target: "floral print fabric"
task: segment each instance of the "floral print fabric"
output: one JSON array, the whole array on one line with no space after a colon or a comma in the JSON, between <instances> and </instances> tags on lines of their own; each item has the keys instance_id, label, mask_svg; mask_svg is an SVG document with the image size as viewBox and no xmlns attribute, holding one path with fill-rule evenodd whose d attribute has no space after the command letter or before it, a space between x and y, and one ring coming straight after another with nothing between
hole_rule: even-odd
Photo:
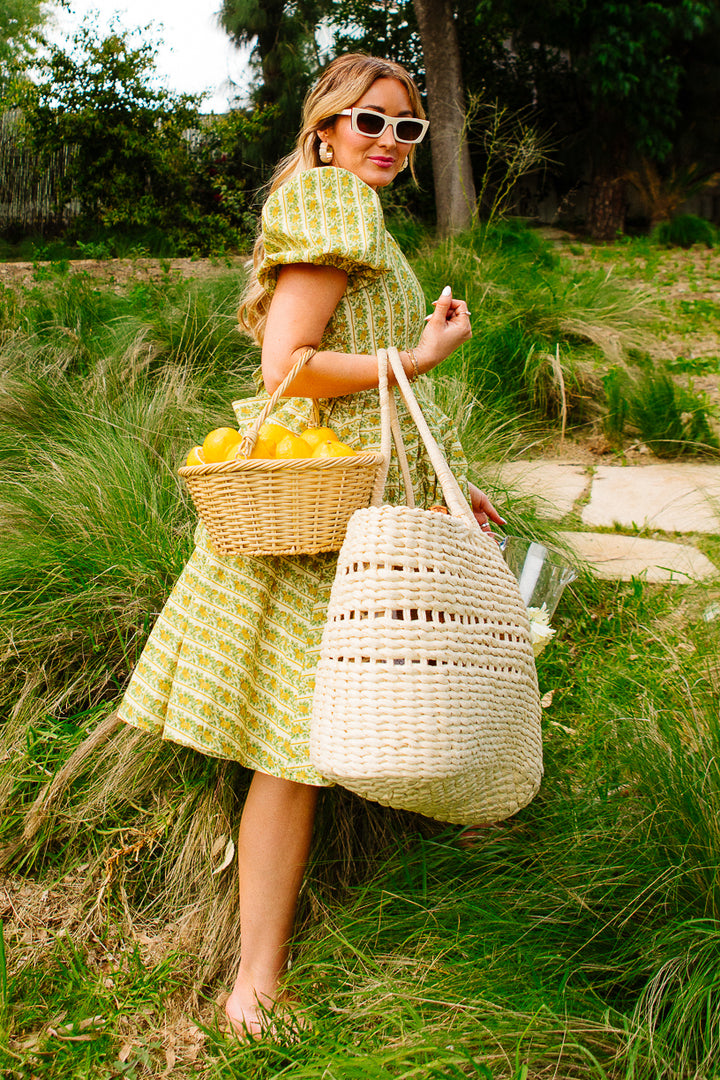
<instances>
[{"instance_id":1,"label":"floral print fabric","mask_svg":"<svg viewBox=\"0 0 720 1080\"><path fill-rule=\"evenodd\" d=\"M298 782L326 784L309 762L309 728L315 669L336 562L335 554L292 557L220 557L213 550L201 523L196 531L196 547L156 623L120 706L120 716L126 722L213 755L240 761L248 767ZM294 176L268 199L262 217L266 256L260 271L261 282L272 292L279 266L297 263L336 265L348 272L348 287L328 325L320 347L332 351L373 354L392 345L404 350L418 343L426 307L420 285L395 241L386 230L377 194L352 173L328 166ZM379 392L371 390L318 403L321 424L332 426L340 439L358 448L380 447ZM400 402L398 410L418 505L427 506L443 500L414 424ZM465 461L449 420L430 404L423 403L425 416L461 484L465 484ZM312 403L306 399L286 399L272 416L296 430L314 422ZM263 394L240 402L236 411L241 431L256 418L268 398ZM385 496L388 503L405 500L396 460L392 461Z\"/></svg>"}]
</instances>

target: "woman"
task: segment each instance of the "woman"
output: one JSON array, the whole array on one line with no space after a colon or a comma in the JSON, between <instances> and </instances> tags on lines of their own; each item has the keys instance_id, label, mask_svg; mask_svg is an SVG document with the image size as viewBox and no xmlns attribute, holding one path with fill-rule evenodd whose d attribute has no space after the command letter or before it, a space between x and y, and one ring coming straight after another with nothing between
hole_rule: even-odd
<instances>
[{"instance_id":1,"label":"woman","mask_svg":"<svg viewBox=\"0 0 720 1080\"><path fill-rule=\"evenodd\" d=\"M262 347L262 375L266 392L272 393L308 346L318 350L292 384L291 395L272 417L295 429L311 423L311 398L319 399L321 425L331 424L342 441L371 448L380 445L376 350L395 344L409 378L431 371L472 335L467 307L445 289L428 321L420 285L385 226L377 194L407 166L427 127L417 87L401 66L359 54L333 60L305 101L303 128L294 153L278 166L265 207L251 276L241 307L240 322ZM309 762L308 744L314 668L336 562L334 555L263 559L215 556L200 525L197 546L156 625L120 709L121 719L209 753L237 760L255 770L243 812L238 839L241 963L225 1012L240 1037L258 1037L270 1011L280 1001L298 895L308 857L318 788L326 783ZM434 477L406 412L400 408L419 506L438 501ZM431 408L425 412L462 482L466 466L448 420ZM473 506L482 528L501 520L483 493L470 487ZM256 398L242 403L240 425L256 417L263 403ZM393 466L385 493L390 502L400 497L400 480Z\"/></svg>"}]
</instances>

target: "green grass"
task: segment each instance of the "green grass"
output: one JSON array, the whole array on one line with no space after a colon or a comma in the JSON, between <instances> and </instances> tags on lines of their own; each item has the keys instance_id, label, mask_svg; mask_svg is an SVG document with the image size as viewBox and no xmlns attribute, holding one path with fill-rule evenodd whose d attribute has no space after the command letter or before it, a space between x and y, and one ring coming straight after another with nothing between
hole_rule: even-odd
<instances>
[{"instance_id":1,"label":"green grass","mask_svg":"<svg viewBox=\"0 0 720 1080\"><path fill-rule=\"evenodd\" d=\"M141 1077L166 1062L162 1050L162 1034L153 1018L162 1013L184 983L180 959L170 951L162 961L149 964L137 944L98 938L80 948L65 937L50 943L43 964L24 968L10 983L11 1000L7 1015L11 1017L10 1037L17 1036L20 1051L0 1047L0 1062L6 1080L24 1079L32 1073L50 1078L105 1076Z\"/></svg>"},{"instance_id":2,"label":"green grass","mask_svg":"<svg viewBox=\"0 0 720 1080\"><path fill-rule=\"evenodd\" d=\"M671 331L682 333L700 331L717 333L720 326L720 314L712 296L720 280L720 269L715 253L703 247L695 248L689 252L663 249L647 237L627 238L618 244L578 248L572 244L570 251L581 270L590 267L601 267L623 282L651 289L659 287L663 294L657 301L652 328L656 334Z\"/></svg>"},{"instance_id":3,"label":"green grass","mask_svg":"<svg viewBox=\"0 0 720 1080\"><path fill-rule=\"evenodd\" d=\"M236 881L232 867L214 875L239 818L247 777L241 769L109 723L108 719L153 621L191 546L193 516L175 471L202 432L230 419L229 401L249 391L256 356L234 329L237 277L229 272L195 284L166 279L114 288L59 269L21 290L0 291L0 448L4 482L0 498L7 539L0 552L1 612L0 864L9 876L0 895L0 1072L13 1080L56 1077L379 1078L585 1078L695 1080L715 1075L720 1035L719 966L720 621L704 618L720 598L718 585L671 587L579 581L569 588L553 621L558 633L539 661L546 771L540 794L522 813L464 848L459 830L377 807L336 789L322 794L313 860L302 895L292 979L311 1027L249 1048L231 1044L218 1031L217 997L237 963ZM457 422L476 476L490 463L532 452L557 427L563 396L571 419L603 412L602 378L611 366L625 371L642 339L649 308L625 287L643 260L659 275L663 257L650 243L602 248L589 274L514 226L492 236L462 237L431 249L420 236L416 262L430 300L448 282L470 301L476 336L454 365L425 389ZM532 500L501 490L497 501L512 507L513 531L551 537ZM600 256L618 267L609 278Z\"/></svg>"},{"instance_id":4,"label":"green grass","mask_svg":"<svg viewBox=\"0 0 720 1080\"><path fill-rule=\"evenodd\" d=\"M716 299L720 270L714 253L698 245L689 251L665 250L648 237L629 239L616 245L571 250L580 272L600 266L620 283L645 290L658 288L648 324L655 341L633 346L610 369L604 364L606 394L603 427L614 444L626 444L634 439L643 442L661 457L688 455L717 456L720 415L716 399L705 393L705 379L720 373L720 311ZM618 419L624 414L624 423L618 428Z\"/></svg>"},{"instance_id":5,"label":"green grass","mask_svg":"<svg viewBox=\"0 0 720 1080\"><path fill-rule=\"evenodd\" d=\"M462 360L474 389L487 400L504 403L506 410L518 403L542 416L556 416L560 394L566 393L571 408L581 417L594 386L593 369L603 359L613 359L646 340L643 329L653 310L649 297L637 289L631 291L601 268L576 272L531 231L507 225L454 239L441 246L433 245L415 261L431 295L436 295L445 283L452 282L456 295L464 295L473 314L474 340L462 350ZM557 367L563 371L564 391L558 383Z\"/></svg>"},{"instance_id":6,"label":"green grass","mask_svg":"<svg viewBox=\"0 0 720 1080\"><path fill-rule=\"evenodd\" d=\"M224 1077L478 1077L663 1077L712 1076L720 1028L716 999L720 942L717 876L720 836L715 815L720 789L718 626L701 617L716 591L584 583L573 585L555 618L559 633L540 661L541 690L555 692L544 714L546 777L537 800L503 827L483 832L474 848L461 847L458 829L405 827L380 851L357 866L350 888L330 889L327 817L338 794L325 794L314 862L306 887L292 979L312 1029L251 1048L230 1045L218 1032L212 984L202 991L200 1004L185 1006L207 1032L200 1061L179 1061L176 1075ZM40 961L10 973L6 1028L13 1053L5 1066L46 1076L112 1075L122 1047L132 1041L136 1075L161 1075L174 1026L189 995L188 957L169 952L152 966L121 923L119 894L106 916L78 947L65 938L47 944ZM123 875L140 940L159 936L162 926L136 891L138 875L153 887L150 850ZM98 1016L104 1020L83 1042L69 1043L48 1032ZM93 831L112 830L112 816Z\"/></svg>"}]
</instances>

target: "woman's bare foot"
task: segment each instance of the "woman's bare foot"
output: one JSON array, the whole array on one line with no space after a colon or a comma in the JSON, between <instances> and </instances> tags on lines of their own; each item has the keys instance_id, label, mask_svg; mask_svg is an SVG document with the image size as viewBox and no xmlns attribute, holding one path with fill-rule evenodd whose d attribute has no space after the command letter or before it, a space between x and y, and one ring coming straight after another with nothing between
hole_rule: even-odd
<instances>
[{"instance_id":1,"label":"woman's bare foot","mask_svg":"<svg viewBox=\"0 0 720 1080\"><path fill-rule=\"evenodd\" d=\"M296 1002L293 995L278 987L274 995L259 994L254 987L239 978L224 1006L228 1020L228 1032L243 1041L259 1040L263 1035L276 1029L278 1034L285 1036L296 1035L310 1027L309 1023L296 1009Z\"/></svg>"},{"instance_id":2,"label":"woman's bare foot","mask_svg":"<svg viewBox=\"0 0 720 1080\"><path fill-rule=\"evenodd\" d=\"M230 1032L242 1040L259 1040L268 1027L271 1013L276 1003L277 987L270 993L264 993L254 985L239 975L228 999L224 1005L229 1024Z\"/></svg>"}]
</instances>

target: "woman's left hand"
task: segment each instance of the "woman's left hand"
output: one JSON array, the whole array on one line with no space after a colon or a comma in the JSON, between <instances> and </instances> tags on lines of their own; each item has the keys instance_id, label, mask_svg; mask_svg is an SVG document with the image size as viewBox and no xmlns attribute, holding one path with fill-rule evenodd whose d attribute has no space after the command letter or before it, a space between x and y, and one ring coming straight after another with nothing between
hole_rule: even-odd
<instances>
[{"instance_id":1,"label":"woman's left hand","mask_svg":"<svg viewBox=\"0 0 720 1080\"><path fill-rule=\"evenodd\" d=\"M507 524L497 511L486 494L473 484L469 484L469 488L471 500L471 506L475 517L481 529L485 532L492 532L490 521L502 526Z\"/></svg>"},{"instance_id":2,"label":"woman's left hand","mask_svg":"<svg viewBox=\"0 0 720 1080\"><path fill-rule=\"evenodd\" d=\"M448 285L438 299L433 302L435 309L432 315L426 320L426 324L419 341L414 350L420 373L424 374L431 370L444 360L459 346L473 337L466 302L452 298L451 290Z\"/></svg>"}]
</instances>

